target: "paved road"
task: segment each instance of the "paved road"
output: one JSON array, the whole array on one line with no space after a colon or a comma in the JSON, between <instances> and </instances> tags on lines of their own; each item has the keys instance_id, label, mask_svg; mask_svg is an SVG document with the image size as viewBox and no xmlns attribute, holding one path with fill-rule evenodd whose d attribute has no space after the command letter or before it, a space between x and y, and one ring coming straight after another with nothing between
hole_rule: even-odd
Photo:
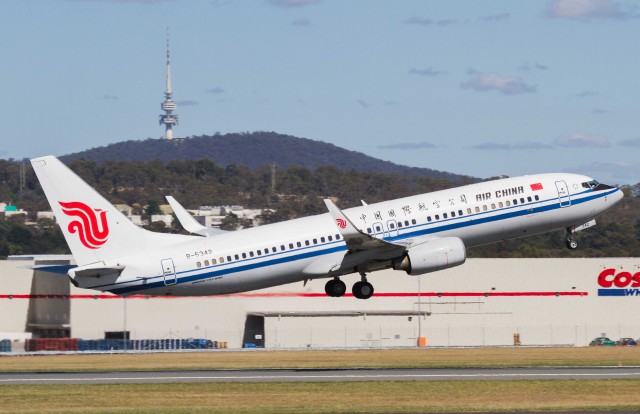
<instances>
[{"instance_id":1,"label":"paved road","mask_svg":"<svg viewBox=\"0 0 640 414\"><path fill-rule=\"evenodd\" d=\"M123 372L48 373L0 373L0 384L94 384L137 383L239 382L337 382L360 381L424 381L459 380L532 380L587 379L640 379L640 367L571 367L569 368L514 368L462 369L323 369L237 370L183 371Z\"/></svg>"}]
</instances>

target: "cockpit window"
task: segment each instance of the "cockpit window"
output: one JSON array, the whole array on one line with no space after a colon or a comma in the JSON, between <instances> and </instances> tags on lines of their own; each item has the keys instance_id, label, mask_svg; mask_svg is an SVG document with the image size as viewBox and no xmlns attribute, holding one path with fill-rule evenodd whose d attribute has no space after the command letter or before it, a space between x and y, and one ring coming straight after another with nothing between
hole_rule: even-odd
<instances>
[{"instance_id":1,"label":"cockpit window","mask_svg":"<svg viewBox=\"0 0 640 414\"><path fill-rule=\"evenodd\" d=\"M600 184L595 180L591 180L593 181L584 182L582 183L582 187L589 189L594 189Z\"/></svg>"}]
</instances>

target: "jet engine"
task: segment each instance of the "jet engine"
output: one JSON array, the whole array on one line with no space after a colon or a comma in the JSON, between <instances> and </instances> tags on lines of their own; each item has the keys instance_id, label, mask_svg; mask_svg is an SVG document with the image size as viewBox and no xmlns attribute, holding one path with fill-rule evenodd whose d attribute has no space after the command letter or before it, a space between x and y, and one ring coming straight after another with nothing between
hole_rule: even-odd
<instances>
[{"instance_id":1,"label":"jet engine","mask_svg":"<svg viewBox=\"0 0 640 414\"><path fill-rule=\"evenodd\" d=\"M410 248L405 252L403 256L393 260L392 264L393 270L404 270L408 274L414 276L436 271L460 265L464 263L466 259L466 249L462 239L455 237L444 237L442 238L434 238L426 242Z\"/></svg>"}]
</instances>

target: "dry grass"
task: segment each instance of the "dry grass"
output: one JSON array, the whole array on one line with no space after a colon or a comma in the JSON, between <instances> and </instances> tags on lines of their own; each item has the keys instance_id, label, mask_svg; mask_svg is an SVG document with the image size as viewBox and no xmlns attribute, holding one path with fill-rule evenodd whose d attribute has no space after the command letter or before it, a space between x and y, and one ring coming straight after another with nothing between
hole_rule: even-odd
<instances>
[{"instance_id":1,"label":"dry grass","mask_svg":"<svg viewBox=\"0 0 640 414\"><path fill-rule=\"evenodd\" d=\"M471 381L403 382L306 383L194 384L94 385L2 386L0 396L0 412L28 412L47 413L70 412L211 412L276 413L390 412L476 411L503 411L548 410L565 411L588 410L640 410L640 393L634 391L640 387L640 380L576 381L555 381Z\"/></svg>"},{"instance_id":2,"label":"dry grass","mask_svg":"<svg viewBox=\"0 0 640 414\"><path fill-rule=\"evenodd\" d=\"M640 366L640 347L587 347L581 348L491 348L469 349L411 349L389 350L255 351L224 351L181 353L78 355L0 356L0 372L35 371L81 371L146 370L190 370L267 368L343 368L372 367L395 368L489 367L538 366Z\"/></svg>"}]
</instances>

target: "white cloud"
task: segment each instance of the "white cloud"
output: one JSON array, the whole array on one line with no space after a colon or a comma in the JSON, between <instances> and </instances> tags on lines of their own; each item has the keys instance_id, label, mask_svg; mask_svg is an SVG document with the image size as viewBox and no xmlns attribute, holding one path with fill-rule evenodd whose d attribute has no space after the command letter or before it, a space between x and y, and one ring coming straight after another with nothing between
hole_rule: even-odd
<instances>
[{"instance_id":1,"label":"white cloud","mask_svg":"<svg viewBox=\"0 0 640 414\"><path fill-rule=\"evenodd\" d=\"M544 71L549 69L547 66L543 64L535 63L524 62L523 64L518 67L518 70L525 71L540 70Z\"/></svg>"},{"instance_id":2,"label":"white cloud","mask_svg":"<svg viewBox=\"0 0 640 414\"><path fill-rule=\"evenodd\" d=\"M473 77L459 86L464 89L470 89L481 92L490 91L494 90L506 95L517 95L527 93L532 93L537 91L536 86L526 84L520 77L503 77L495 73L481 73L472 71Z\"/></svg>"},{"instance_id":3,"label":"white cloud","mask_svg":"<svg viewBox=\"0 0 640 414\"><path fill-rule=\"evenodd\" d=\"M527 141L522 141L515 144L514 144L513 148L519 150L529 150L546 149L550 149L554 148L551 145L540 142L525 140Z\"/></svg>"},{"instance_id":4,"label":"white cloud","mask_svg":"<svg viewBox=\"0 0 640 414\"><path fill-rule=\"evenodd\" d=\"M639 17L636 6L623 8L620 4L610 0L553 0L549 5L545 13L546 17L558 18L562 18L574 20L611 19L622 19L635 18Z\"/></svg>"},{"instance_id":5,"label":"white cloud","mask_svg":"<svg viewBox=\"0 0 640 414\"><path fill-rule=\"evenodd\" d=\"M447 72L446 71L436 70L431 67L430 67L422 69L412 68L409 70L409 74L430 77L435 77L441 75L447 74Z\"/></svg>"},{"instance_id":6,"label":"white cloud","mask_svg":"<svg viewBox=\"0 0 640 414\"><path fill-rule=\"evenodd\" d=\"M419 25L431 25L435 23L432 19L420 17L418 16L414 16L410 18L409 18L404 21L404 23L408 24Z\"/></svg>"},{"instance_id":7,"label":"white cloud","mask_svg":"<svg viewBox=\"0 0 640 414\"><path fill-rule=\"evenodd\" d=\"M206 92L212 94L221 94L225 93L225 90L222 88L218 86L215 87L206 89Z\"/></svg>"},{"instance_id":8,"label":"white cloud","mask_svg":"<svg viewBox=\"0 0 640 414\"><path fill-rule=\"evenodd\" d=\"M593 135L580 132L565 132L554 140L554 145L561 147L594 147L598 148L610 147L609 141L606 137L599 135Z\"/></svg>"}]
</instances>

